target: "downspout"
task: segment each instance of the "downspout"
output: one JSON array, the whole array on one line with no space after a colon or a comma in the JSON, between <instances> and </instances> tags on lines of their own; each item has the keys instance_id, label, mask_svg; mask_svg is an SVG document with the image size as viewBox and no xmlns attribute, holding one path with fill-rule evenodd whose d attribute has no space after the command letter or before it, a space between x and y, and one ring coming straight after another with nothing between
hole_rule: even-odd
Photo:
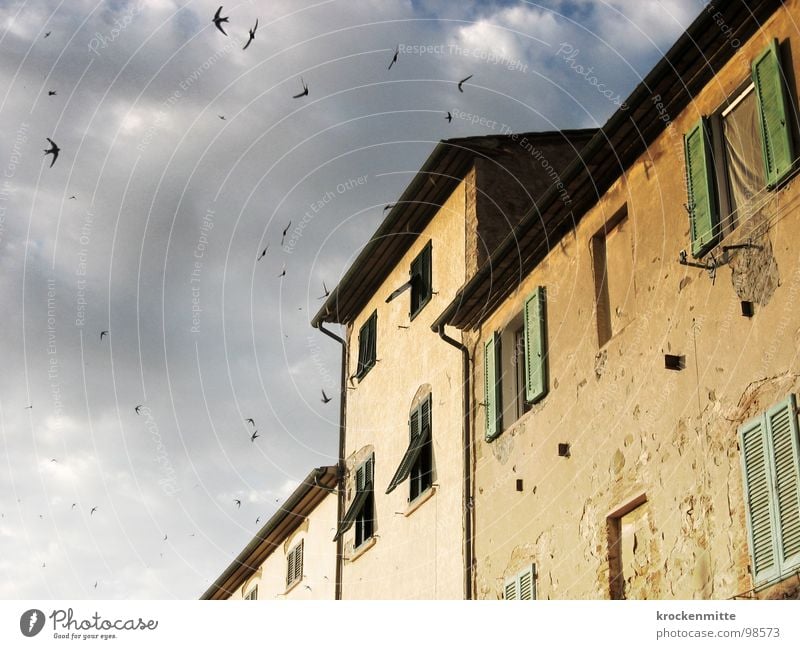
<instances>
[{"instance_id":1,"label":"downspout","mask_svg":"<svg viewBox=\"0 0 800 649\"><path fill-rule=\"evenodd\" d=\"M337 503L337 526L344 516L345 494L345 486L344 482L345 472L344 454L345 450L346 378L346 359L347 349L345 340L325 328L323 322L315 322L311 324L326 335L339 343L342 348L341 364L339 430L339 445L337 469L337 488L338 492ZM342 600L343 537L339 536L336 542L335 600Z\"/></svg>"},{"instance_id":2,"label":"downspout","mask_svg":"<svg viewBox=\"0 0 800 649\"><path fill-rule=\"evenodd\" d=\"M448 336L445 332L445 326L442 322L438 327L437 331L441 339L460 350L462 354L462 365L463 379L462 383L463 395L462 399L463 433L463 501L464 523L464 552L465 556L464 567L464 592L466 600L471 600L473 596L473 521L472 474L471 470L472 462L472 451L470 423L470 361L468 348L462 343Z\"/></svg>"}]
</instances>

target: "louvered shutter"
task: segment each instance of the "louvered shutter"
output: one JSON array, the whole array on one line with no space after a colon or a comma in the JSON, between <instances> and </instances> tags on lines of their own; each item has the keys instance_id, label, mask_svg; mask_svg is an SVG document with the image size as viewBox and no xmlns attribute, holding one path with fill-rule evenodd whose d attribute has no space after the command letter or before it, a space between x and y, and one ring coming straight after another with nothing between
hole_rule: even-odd
<instances>
[{"instance_id":1,"label":"louvered shutter","mask_svg":"<svg viewBox=\"0 0 800 649\"><path fill-rule=\"evenodd\" d=\"M548 391L547 378L546 353L545 287L538 287L526 301L524 307L524 330L526 401L533 403L544 397Z\"/></svg>"},{"instance_id":2,"label":"louvered shutter","mask_svg":"<svg viewBox=\"0 0 800 649\"><path fill-rule=\"evenodd\" d=\"M771 497L771 473L766 431L766 418L762 416L750 421L740 428L739 435L743 470L747 525L752 561L754 582L758 584L774 578L778 573L775 525Z\"/></svg>"},{"instance_id":3,"label":"louvered shutter","mask_svg":"<svg viewBox=\"0 0 800 649\"><path fill-rule=\"evenodd\" d=\"M517 590L517 581L516 577L506 580L504 591L504 598L507 600L514 600L518 599Z\"/></svg>"},{"instance_id":4,"label":"louvered shutter","mask_svg":"<svg viewBox=\"0 0 800 649\"><path fill-rule=\"evenodd\" d=\"M789 125L786 94L780 59L780 54L777 40L773 40L769 46L752 62L752 77L757 95L758 116L760 125L765 172L768 187L774 187L791 170L794 158L791 131Z\"/></svg>"},{"instance_id":5,"label":"louvered shutter","mask_svg":"<svg viewBox=\"0 0 800 649\"><path fill-rule=\"evenodd\" d=\"M715 190L713 182L713 161L711 157L706 121L702 118L684 137L689 216L692 241L692 255L699 258L717 239L719 232L719 222Z\"/></svg>"},{"instance_id":6,"label":"louvered shutter","mask_svg":"<svg viewBox=\"0 0 800 649\"><path fill-rule=\"evenodd\" d=\"M797 411L795 398L792 394L786 401L771 408L766 415L769 445L771 449L777 535L778 566L781 574L786 574L787 570L800 565L800 454L798 448L798 434Z\"/></svg>"},{"instance_id":7,"label":"louvered shutter","mask_svg":"<svg viewBox=\"0 0 800 649\"><path fill-rule=\"evenodd\" d=\"M519 574L517 579L518 595L520 600L532 600L536 599L535 588L535 566L530 567Z\"/></svg>"},{"instance_id":8,"label":"louvered shutter","mask_svg":"<svg viewBox=\"0 0 800 649\"><path fill-rule=\"evenodd\" d=\"M299 545L295 549L295 560L294 564L295 568L294 573L294 581L300 580L302 578L303 570L303 541L301 541Z\"/></svg>"},{"instance_id":9,"label":"louvered shutter","mask_svg":"<svg viewBox=\"0 0 800 649\"><path fill-rule=\"evenodd\" d=\"M287 586L291 584L294 580L295 568L295 554L294 550L289 552L287 559L287 573L286 582Z\"/></svg>"},{"instance_id":10,"label":"louvered shutter","mask_svg":"<svg viewBox=\"0 0 800 649\"><path fill-rule=\"evenodd\" d=\"M501 427L501 413L500 392L498 388L497 361L499 349L499 335L495 332L485 344L484 355L484 395L486 418L486 431L485 436L488 442L499 434Z\"/></svg>"}]
</instances>

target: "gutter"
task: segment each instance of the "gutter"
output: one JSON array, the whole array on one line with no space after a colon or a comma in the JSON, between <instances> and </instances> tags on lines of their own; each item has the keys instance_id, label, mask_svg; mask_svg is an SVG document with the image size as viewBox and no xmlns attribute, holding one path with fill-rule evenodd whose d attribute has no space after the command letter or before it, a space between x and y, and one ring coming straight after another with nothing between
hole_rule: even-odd
<instances>
[{"instance_id":1,"label":"gutter","mask_svg":"<svg viewBox=\"0 0 800 649\"><path fill-rule=\"evenodd\" d=\"M437 327L433 325L432 329L437 332L441 339L462 352L462 417L463 453L463 486L464 556L464 600L473 600L473 570L474 556L473 522L472 467L472 457L470 405L470 361L468 348L462 343L450 337L445 332L443 324Z\"/></svg>"},{"instance_id":2,"label":"gutter","mask_svg":"<svg viewBox=\"0 0 800 649\"><path fill-rule=\"evenodd\" d=\"M343 518L345 513L345 461L344 457L345 447L346 386L347 348L345 340L324 327L324 323L316 319L312 325L324 334L339 343L342 349L341 354L339 432L339 445L337 467L337 526ZM343 539L340 535L336 540L335 600L342 600L342 571L344 554L343 549Z\"/></svg>"}]
</instances>

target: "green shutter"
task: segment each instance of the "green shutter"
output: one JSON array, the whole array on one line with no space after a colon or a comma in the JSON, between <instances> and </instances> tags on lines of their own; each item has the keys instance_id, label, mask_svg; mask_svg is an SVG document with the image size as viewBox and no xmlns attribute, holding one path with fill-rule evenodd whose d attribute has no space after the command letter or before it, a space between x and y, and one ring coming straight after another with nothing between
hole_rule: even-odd
<instances>
[{"instance_id":1,"label":"green shutter","mask_svg":"<svg viewBox=\"0 0 800 649\"><path fill-rule=\"evenodd\" d=\"M546 395L548 390L546 355L545 288L540 286L534 292L526 301L524 307L524 329L526 400L531 403L538 401Z\"/></svg>"},{"instance_id":2,"label":"green shutter","mask_svg":"<svg viewBox=\"0 0 800 649\"><path fill-rule=\"evenodd\" d=\"M719 222L715 190L713 182L713 161L711 157L706 123L704 118L701 119L684 137L689 216L692 241L692 253L694 257L701 257L717 239L719 232Z\"/></svg>"},{"instance_id":3,"label":"green shutter","mask_svg":"<svg viewBox=\"0 0 800 649\"><path fill-rule=\"evenodd\" d=\"M486 429L485 436L487 441L494 439L499 433L501 429L501 409L499 384L497 371L500 342L498 333L494 333L490 339L485 343L484 354L484 395L486 418Z\"/></svg>"},{"instance_id":4,"label":"green shutter","mask_svg":"<svg viewBox=\"0 0 800 649\"><path fill-rule=\"evenodd\" d=\"M518 599L517 592L517 581L516 576L506 581L504 589L504 598L507 600L514 600Z\"/></svg>"},{"instance_id":5,"label":"green shutter","mask_svg":"<svg viewBox=\"0 0 800 649\"><path fill-rule=\"evenodd\" d=\"M739 429L739 433L744 482L747 528L753 567L753 579L756 584L762 583L776 577L778 573L775 527L771 497L771 473L766 431L766 418L762 416L747 423Z\"/></svg>"},{"instance_id":6,"label":"green shutter","mask_svg":"<svg viewBox=\"0 0 800 649\"><path fill-rule=\"evenodd\" d=\"M800 565L800 453L798 449L798 434L797 411L795 398L793 394L786 401L771 408L766 414L769 444L771 451L777 535L778 565L781 574L786 574L786 571Z\"/></svg>"},{"instance_id":7,"label":"green shutter","mask_svg":"<svg viewBox=\"0 0 800 649\"><path fill-rule=\"evenodd\" d=\"M780 60L778 41L774 39L770 44L752 63L752 77L757 95L758 116L761 134L765 172L768 187L773 187L781 181L792 168L794 155L788 117L787 101Z\"/></svg>"}]
</instances>

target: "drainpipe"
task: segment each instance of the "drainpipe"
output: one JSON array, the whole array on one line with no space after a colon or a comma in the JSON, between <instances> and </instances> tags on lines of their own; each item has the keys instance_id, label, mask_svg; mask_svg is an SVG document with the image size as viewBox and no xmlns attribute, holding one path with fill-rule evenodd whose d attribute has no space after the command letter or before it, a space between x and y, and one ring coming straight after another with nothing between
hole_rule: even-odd
<instances>
[{"instance_id":1,"label":"drainpipe","mask_svg":"<svg viewBox=\"0 0 800 649\"><path fill-rule=\"evenodd\" d=\"M346 361L347 347L344 339L325 328L323 322L315 322L311 324L326 335L339 343L342 347L341 364L340 391L339 434L339 443L337 477L337 487L338 491L337 504L337 526L344 516L345 496L345 487L344 483L345 469L344 457L345 447L346 384ZM336 541L335 599L340 601L342 598L343 539L340 535Z\"/></svg>"},{"instance_id":2,"label":"drainpipe","mask_svg":"<svg viewBox=\"0 0 800 649\"><path fill-rule=\"evenodd\" d=\"M437 331L441 339L462 352L463 390L462 406L463 420L463 502L465 538L464 543L465 562L464 567L464 586L465 600L473 599L472 575L473 559L473 507L471 467L472 463L472 451L470 421L470 361L468 348L462 343L448 336L445 332L445 324L439 324Z\"/></svg>"}]
</instances>

